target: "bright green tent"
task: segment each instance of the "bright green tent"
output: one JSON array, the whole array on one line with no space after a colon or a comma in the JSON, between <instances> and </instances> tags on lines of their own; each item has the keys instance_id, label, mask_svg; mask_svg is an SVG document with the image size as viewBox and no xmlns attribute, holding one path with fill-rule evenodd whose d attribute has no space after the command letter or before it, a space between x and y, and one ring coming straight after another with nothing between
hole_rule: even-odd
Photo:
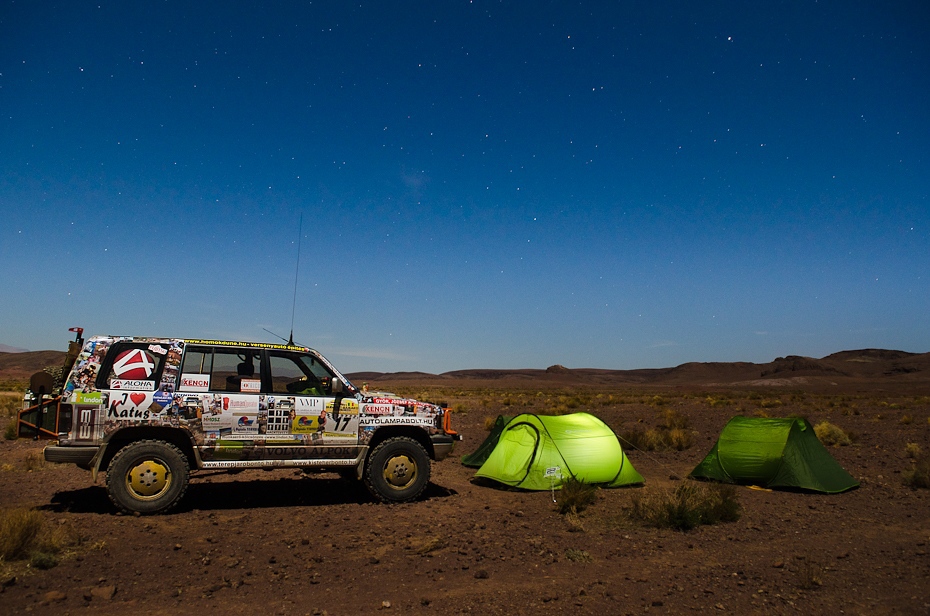
<instances>
[{"instance_id":1,"label":"bright green tent","mask_svg":"<svg viewBox=\"0 0 930 616\"><path fill-rule=\"evenodd\" d=\"M494 430L473 455L463 458L463 465L480 466L475 476L490 479L504 484L530 490L544 490L560 487L563 481L572 477L581 482L611 487L643 483L643 478L633 467L622 450L619 441L611 429L599 419L585 412L559 416L541 416L525 413L508 420L500 416Z\"/></svg>"},{"instance_id":2,"label":"bright green tent","mask_svg":"<svg viewBox=\"0 0 930 616\"><path fill-rule=\"evenodd\" d=\"M800 489L828 493L839 493L860 485L839 464L819 441L810 422L801 418L756 418L737 416L728 422L710 453L689 475L694 478L715 480L728 483L753 484L768 488Z\"/></svg>"}]
</instances>

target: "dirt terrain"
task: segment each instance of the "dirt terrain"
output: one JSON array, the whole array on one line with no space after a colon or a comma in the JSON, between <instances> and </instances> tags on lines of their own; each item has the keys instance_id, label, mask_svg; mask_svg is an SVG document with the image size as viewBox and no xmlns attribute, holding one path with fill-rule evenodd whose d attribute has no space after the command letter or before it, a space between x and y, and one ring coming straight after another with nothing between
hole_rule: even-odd
<instances>
[{"instance_id":1,"label":"dirt terrain","mask_svg":"<svg viewBox=\"0 0 930 616\"><path fill-rule=\"evenodd\" d=\"M374 503L360 484L329 474L308 475L287 470L196 474L179 510L157 517L122 516L109 502L102 483L76 467L41 463L42 442L0 440L0 498L3 508L37 508L44 513L47 531L69 538L56 566L43 571L24 562L0 563L0 611L4 614L190 614L605 614L693 612L755 614L930 614L930 491L907 488L902 477L912 467L915 448L930 452L930 374L926 356L874 351L819 359L782 357L771 364L689 364L662 371L577 371L555 366L546 371L469 371L439 375L355 375L378 389L444 402L455 408L454 426L464 436L453 457L433 465L432 481L422 501L393 507ZM629 519L630 500L637 492L673 490L710 449L727 420L735 415L804 416L814 424L828 420L851 435L854 444L829 450L862 485L847 493L830 495L738 488L743 517L736 522L701 527L687 532L646 527ZM486 421L500 414L591 412L620 433L659 427L670 410L687 418L694 444L682 451L624 451L646 481L646 486L599 491L596 502L574 519L559 514L550 492L513 492L477 484L457 457L474 450L487 436Z\"/></svg>"}]
</instances>

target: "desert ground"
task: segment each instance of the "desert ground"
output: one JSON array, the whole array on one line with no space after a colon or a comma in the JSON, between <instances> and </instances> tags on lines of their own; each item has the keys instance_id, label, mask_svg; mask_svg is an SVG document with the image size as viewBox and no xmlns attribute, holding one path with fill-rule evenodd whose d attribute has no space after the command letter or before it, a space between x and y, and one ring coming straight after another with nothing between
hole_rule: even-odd
<instances>
[{"instance_id":1,"label":"desert ground","mask_svg":"<svg viewBox=\"0 0 930 616\"><path fill-rule=\"evenodd\" d=\"M422 500L404 505L376 505L359 483L330 474L307 475L294 470L195 473L185 500L171 514L149 517L120 516L108 499L102 481L73 466L43 463L42 443L26 439L0 441L0 510L39 510L55 553L51 558L0 562L0 611L4 614L393 614L631 614L640 613L839 614L930 614L930 490L911 488L905 481L918 456L930 451L930 381L926 355L882 356L862 352L816 360L780 358L782 364L695 364L668 370L617 374L554 367L546 371L469 371L444 375L355 375L379 389L446 403L454 409L453 426L464 436L452 457L433 465L431 482ZM740 519L685 531L647 526L629 515L634 498L672 492L711 448L727 420L737 415L804 416L814 425L826 421L842 429L853 442L828 449L861 487L836 495L737 488ZM645 486L598 490L595 502L576 515L561 514L551 492L524 492L479 484L457 458L474 450L487 436L487 424L500 414L577 412L592 412L621 434L661 430L670 415L685 419L691 444L685 448L647 451L625 446L628 458L645 479ZM4 414L0 431L12 420Z\"/></svg>"}]
</instances>

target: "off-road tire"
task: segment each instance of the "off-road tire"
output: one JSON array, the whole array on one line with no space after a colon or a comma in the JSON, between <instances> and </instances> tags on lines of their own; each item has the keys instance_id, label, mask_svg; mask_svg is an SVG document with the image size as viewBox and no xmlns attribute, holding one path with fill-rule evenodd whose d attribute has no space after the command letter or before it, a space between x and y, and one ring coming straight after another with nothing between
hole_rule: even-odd
<instances>
[{"instance_id":1,"label":"off-road tire","mask_svg":"<svg viewBox=\"0 0 930 616\"><path fill-rule=\"evenodd\" d=\"M148 515L166 512L176 505L184 495L188 486L190 472L188 460L178 447L170 443L156 440L144 440L131 443L120 449L112 459L107 469L106 486L111 501L121 510L128 513Z\"/></svg>"},{"instance_id":2,"label":"off-road tire","mask_svg":"<svg viewBox=\"0 0 930 616\"><path fill-rule=\"evenodd\" d=\"M395 503L412 501L419 497L427 486L430 476L430 462L428 454L420 443L410 437L394 437L384 441L374 448L367 460L364 475L365 485L375 498L386 503Z\"/></svg>"}]
</instances>

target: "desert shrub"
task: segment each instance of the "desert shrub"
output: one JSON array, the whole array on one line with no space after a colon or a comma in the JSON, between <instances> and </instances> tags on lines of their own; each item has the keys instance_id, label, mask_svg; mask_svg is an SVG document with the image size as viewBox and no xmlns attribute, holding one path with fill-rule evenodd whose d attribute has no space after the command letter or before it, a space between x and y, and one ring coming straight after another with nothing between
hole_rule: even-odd
<instances>
[{"instance_id":1,"label":"desert shrub","mask_svg":"<svg viewBox=\"0 0 930 616\"><path fill-rule=\"evenodd\" d=\"M708 525L739 520L741 510L735 486L723 484L704 484L691 481L680 484L674 491L648 492L644 491L633 494L629 515L633 520L658 528L670 528L682 531L690 530L700 525Z\"/></svg>"},{"instance_id":2,"label":"desert shrub","mask_svg":"<svg viewBox=\"0 0 930 616\"><path fill-rule=\"evenodd\" d=\"M57 566L60 554L66 547L80 545L84 540L70 523L62 523L49 530L42 512L24 508L0 509L0 561L16 561L28 560L32 566L41 570Z\"/></svg>"},{"instance_id":3,"label":"desert shrub","mask_svg":"<svg viewBox=\"0 0 930 616\"><path fill-rule=\"evenodd\" d=\"M15 418L22 407L22 396L0 395L0 416L4 417Z\"/></svg>"},{"instance_id":4,"label":"desert shrub","mask_svg":"<svg viewBox=\"0 0 930 616\"><path fill-rule=\"evenodd\" d=\"M673 409L666 409L663 413L663 426L667 429L686 429L690 427L690 421L688 417Z\"/></svg>"},{"instance_id":5,"label":"desert shrub","mask_svg":"<svg viewBox=\"0 0 930 616\"><path fill-rule=\"evenodd\" d=\"M574 548L569 548L565 550L565 555L568 560L575 562L589 562L593 559L587 551Z\"/></svg>"},{"instance_id":6,"label":"desert shrub","mask_svg":"<svg viewBox=\"0 0 930 616\"><path fill-rule=\"evenodd\" d=\"M485 429L488 432L492 431L496 422L496 417L485 416L483 424Z\"/></svg>"},{"instance_id":7,"label":"desert shrub","mask_svg":"<svg viewBox=\"0 0 930 616\"><path fill-rule=\"evenodd\" d=\"M814 428L815 434L824 446L846 446L852 444L852 440L847 433L837 426L826 421L817 424Z\"/></svg>"},{"instance_id":8,"label":"desert shrub","mask_svg":"<svg viewBox=\"0 0 930 616\"><path fill-rule=\"evenodd\" d=\"M556 498L558 509L560 514L576 514L582 511L595 502L597 497L597 487L593 485L582 482L573 477L564 481Z\"/></svg>"},{"instance_id":9,"label":"desert shrub","mask_svg":"<svg viewBox=\"0 0 930 616\"><path fill-rule=\"evenodd\" d=\"M688 449L693 443L693 434L691 431L679 428L674 428L668 431L665 441L668 447L677 451L682 451Z\"/></svg>"},{"instance_id":10,"label":"desert shrub","mask_svg":"<svg viewBox=\"0 0 930 616\"><path fill-rule=\"evenodd\" d=\"M46 463L42 452L34 451L26 454L23 459L23 468L27 471L34 471L42 469L46 467Z\"/></svg>"},{"instance_id":11,"label":"desert shrub","mask_svg":"<svg viewBox=\"0 0 930 616\"><path fill-rule=\"evenodd\" d=\"M13 509L0 512L0 558L7 561L25 559L38 543L38 539L44 523L44 518L40 512L26 509Z\"/></svg>"},{"instance_id":12,"label":"desert shrub","mask_svg":"<svg viewBox=\"0 0 930 616\"><path fill-rule=\"evenodd\" d=\"M913 422L913 418L911 415L905 414L900 418L899 422L903 425L909 425Z\"/></svg>"},{"instance_id":13,"label":"desert shrub","mask_svg":"<svg viewBox=\"0 0 930 616\"><path fill-rule=\"evenodd\" d=\"M918 443L908 443L905 446L905 453L908 458L915 459L919 458L921 456L922 450Z\"/></svg>"},{"instance_id":14,"label":"desert shrub","mask_svg":"<svg viewBox=\"0 0 930 616\"><path fill-rule=\"evenodd\" d=\"M4 431L4 438L7 440L15 440L18 436L17 427L17 423L15 420L11 420L7 425Z\"/></svg>"},{"instance_id":15,"label":"desert shrub","mask_svg":"<svg viewBox=\"0 0 930 616\"><path fill-rule=\"evenodd\" d=\"M693 443L693 434L690 430L690 419L675 409L665 409L662 414L662 424L657 428L629 430L618 434L622 445L642 451L651 451L672 449L681 451L690 447Z\"/></svg>"},{"instance_id":16,"label":"desert shrub","mask_svg":"<svg viewBox=\"0 0 930 616\"><path fill-rule=\"evenodd\" d=\"M922 455L915 459L913 467L910 471L906 471L902 474L905 485L915 489L921 488L924 489L930 489L930 455Z\"/></svg>"}]
</instances>

